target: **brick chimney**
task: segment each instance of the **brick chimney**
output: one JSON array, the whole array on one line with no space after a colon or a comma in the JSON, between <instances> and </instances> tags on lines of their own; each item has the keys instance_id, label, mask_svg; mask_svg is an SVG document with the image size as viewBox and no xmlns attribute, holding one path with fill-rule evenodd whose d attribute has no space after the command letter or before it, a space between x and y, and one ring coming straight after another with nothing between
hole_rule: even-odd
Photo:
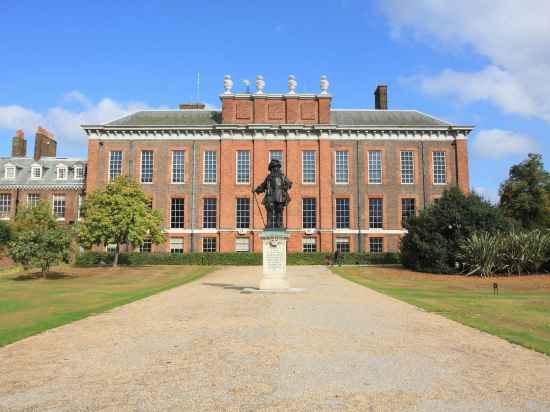
<instances>
[{"instance_id":1,"label":"brick chimney","mask_svg":"<svg viewBox=\"0 0 550 412\"><path fill-rule=\"evenodd\" d=\"M14 157L26 157L27 143L24 136L24 132L21 130L17 130L15 135L12 140L12 151L11 156Z\"/></svg>"},{"instance_id":2,"label":"brick chimney","mask_svg":"<svg viewBox=\"0 0 550 412\"><path fill-rule=\"evenodd\" d=\"M37 130L35 138L34 157L35 160L38 160L43 157L56 157L56 153L57 143L53 134L46 129L39 126Z\"/></svg>"},{"instance_id":3,"label":"brick chimney","mask_svg":"<svg viewBox=\"0 0 550 412\"><path fill-rule=\"evenodd\" d=\"M205 109L205 105L204 103L196 102L193 102L189 103L183 103L179 105L179 109L182 110L190 110Z\"/></svg>"},{"instance_id":4,"label":"brick chimney","mask_svg":"<svg viewBox=\"0 0 550 412\"><path fill-rule=\"evenodd\" d=\"M387 91L387 85L378 85L374 93L375 97L375 109L380 110L387 110L388 108Z\"/></svg>"}]
</instances>

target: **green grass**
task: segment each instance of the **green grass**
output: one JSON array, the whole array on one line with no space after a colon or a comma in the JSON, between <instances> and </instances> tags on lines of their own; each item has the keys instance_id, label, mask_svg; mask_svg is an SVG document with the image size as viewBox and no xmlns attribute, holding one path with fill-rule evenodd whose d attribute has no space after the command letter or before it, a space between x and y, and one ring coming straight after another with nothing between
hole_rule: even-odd
<instances>
[{"instance_id":1,"label":"green grass","mask_svg":"<svg viewBox=\"0 0 550 412\"><path fill-rule=\"evenodd\" d=\"M75 268L67 266L58 268L54 277L50 279L36 278L32 273L22 272L16 273L8 271L0 274L0 347L43 331L111 309L197 279L212 271L213 267L201 266L165 266L120 268Z\"/></svg>"},{"instance_id":2,"label":"green grass","mask_svg":"<svg viewBox=\"0 0 550 412\"><path fill-rule=\"evenodd\" d=\"M332 270L344 278L419 307L427 311L438 313L453 320L503 338L513 343L550 355L550 276L546 275L483 279L476 277L434 275L416 273L400 268L366 267L340 267ZM499 296L493 296L493 282L499 284Z\"/></svg>"}]
</instances>

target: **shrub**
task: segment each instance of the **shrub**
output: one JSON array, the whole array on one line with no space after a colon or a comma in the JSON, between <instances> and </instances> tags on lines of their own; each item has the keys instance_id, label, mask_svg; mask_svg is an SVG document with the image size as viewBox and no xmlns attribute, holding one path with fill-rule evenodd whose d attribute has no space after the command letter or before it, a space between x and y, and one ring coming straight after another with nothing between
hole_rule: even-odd
<instances>
[{"instance_id":1,"label":"shrub","mask_svg":"<svg viewBox=\"0 0 550 412\"><path fill-rule=\"evenodd\" d=\"M499 260L501 257L503 241L501 235L495 234L490 234L485 231L480 233L475 233L469 238L462 241L459 246L458 259L467 275L478 274L483 277L493 275L499 268Z\"/></svg>"},{"instance_id":2,"label":"shrub","mask_svg":"<svg viewBox=\"0 0 550 412\"><path fill-rule=\"evenodd\" d=\"M458 188L453 188L444 192L443 196L435 203L423 210L418 217L414 217L408 220L406 225L408 232L401 241L401 256L402 262L405 266L414 270L438 273L455 273L460 272L460 268L456 266L459 250L459 245L462 240L470 238L476 232L491 232L507 230L510 226L501 211L475 194L464 195Z\"/></svg>"}]
</instances>

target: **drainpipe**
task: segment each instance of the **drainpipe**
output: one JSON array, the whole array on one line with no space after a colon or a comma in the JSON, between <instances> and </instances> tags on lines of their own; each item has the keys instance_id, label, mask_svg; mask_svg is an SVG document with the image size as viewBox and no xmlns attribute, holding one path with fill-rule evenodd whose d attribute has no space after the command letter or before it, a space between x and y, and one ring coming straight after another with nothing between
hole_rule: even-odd
<instances>
[{"instance_id":1,"label":"drainpipe","mask_svg":"<svg viewBox=\"0 0 550 412\"><path fill-rule=\"evenodd\" d=\"M361 228L361 209L360 205L362 204L362 199L360 199L360 191L359 187L360 183L359 176L359 140L356 140L356 174L355 172L356 180L356 195L357 199L356 202L357 206L356 211L357 209L357 226L358 230L357 241L357 252L362 252L363 250Z\"/></svg>"},{"instance_id":2,"label":"drainpipe","mask_svg":"<svg viewBox=\"0 0 550 412\"><path fill-rule=\"evenodd\" d=\"M192 147L192 160L193 164L192 171L191 194L191 222L190 245L190 252L194 252L194 240L195 218L195 212L196 214L195 205L195 196L196 174L196 140L193 140Z\"/></svg>"},{"instance_id":3,"label":"drainpipe","mask_svg":"<svg viewBox=\"0 0 550 412\"><path fill-rule=\"evenodd\" d=\"M458 188L459 186L459 167L458 156L457 147L456 134L454 134L454 139L452 143L452 146L454 146L455 162L455 184ZM453 135L453 127L449 125L448 131L450 135Z\"/></svg>"},{"instance_id":4,"label":"drainpipe","mask_svg":"<svg viewBox=\"0 0 550 412\"><path fill-rule=\"evenodd\" d=\"M426 199L425 178L425 169L424 148L424 144L422 140L420 141L421 153L421 164L422 182L422 186L423 204L423 208L427 207L426 206Z\"/></svg>"}]
</instances>

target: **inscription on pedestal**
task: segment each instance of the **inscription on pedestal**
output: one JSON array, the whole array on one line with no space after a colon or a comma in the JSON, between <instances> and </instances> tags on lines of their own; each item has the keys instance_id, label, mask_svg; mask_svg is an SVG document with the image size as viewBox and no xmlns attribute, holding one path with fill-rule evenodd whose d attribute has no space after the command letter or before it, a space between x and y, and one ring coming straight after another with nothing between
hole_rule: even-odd
<instances>
[{"instance_id":1,"label":"inscription on pedestal","mask_svg":"<svg viewBox=\"0 0 550 412\"><path fill-rule=\"evenodd\" d=\"M284 272L284 264L285 254L283 250L284 243L274 239L264 241L268 244L264 248L265 257L264 263L268 272Z\"/></svg>"}]
</instances>

